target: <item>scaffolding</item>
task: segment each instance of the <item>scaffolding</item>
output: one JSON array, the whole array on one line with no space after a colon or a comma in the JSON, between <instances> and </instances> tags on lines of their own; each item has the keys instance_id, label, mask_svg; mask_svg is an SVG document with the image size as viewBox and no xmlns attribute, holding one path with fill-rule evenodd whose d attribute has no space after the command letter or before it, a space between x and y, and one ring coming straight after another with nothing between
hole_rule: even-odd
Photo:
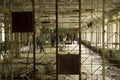
<instances>
[{"instance_id":1,"label":"scaffolding","mask_svg":"<svg viewBox=\"0 0 120 80\"><path fill-rule=\"evenodd\" d=\"M120 73L119 67L120 69L119 61L120 61L119 57L120 47L120 15L119 6L115 4L113 0L88 0L90 1L82 0L50 0L44 0L40 2L39 0L2 0L0 3L0 40L3 42L0 42L0 51L1 55L0 64L0 79L5 80L34 80L38 79L43 80L80 80L103 80L112 79L119 80L120 76L119 71ZM29 11L33 12L33 32L25 32L12 33L12 12L29 12ZM64 54L69 56L73 55L79 57L75 61L79 60L79 69L73 74L65 72L67 74L61 74L59 61L61 58L59 57ZM41 53L37 47L36 49L36 35L40 35L38 34L42 32L44 33L45 41L45 52ZM67 46L63 46L63 42L61 45L59 39L60 34L69 36L73 34L77 37L75 39L78 43L70 41L70 38L68 38L65 44ZM50 37L53 32L56 33L56 43L55 47L51 47L50 41ZM30 47L28 47L28 40L30 35L32 35L33 42L31 48L32 51L30 51Z\"/></svg>"},{"instance_id":2,"label":"scaffolding","mask_svg":"<svg viewBox=\"0 0 120 80\"><path fill-rule=\"evenodd\" d=\"M119 73L114 73L114 72L116 69L119 71L119 67L118 69L114 66L114 67L113 69L113 65L117 65L118 65L117 60L119 63L119 59L117 59L114 55L114 58L112 57L113 55L118 53L119 51L119 38L118 40L119 36L119 25L118 16L113 16L117 18L113 18L115 19L111 21L111 19L113 19L109 14L108 12L108 17L105 13L107 9L105 8L108 7L108 6L112 8L115 6L110 4L114 3L111 1L113 0L107 1L109 0L103 0L102 5L103 5L102 11L98 10L100 9L96 9L101 12L101 14L102 18L100 19L98 16L98 21L94 24L96 25L92 24L94 25L90 27L88 25L82 28L83 29L82 31L83 37L82 35L83 44L84 44L94 52L91 53L96 52L100 55L102 60L101 64L99 64L99 67L97 68L99 72L99 68L102 68L101 79L99 80L106 80L108 76L108 72L110 74L111 78L111 79L115 79L117 80L119 77ZM94 56L95 58L94 54L93 56L91 56L91 70L92 70L92 65L94 66L94 64L92 64L92 57ZM94 10L92 14L96 15L97 17L97 15ZM117 15L119 11L118 12L116 8L117 13L114 15ZM90 56L87 56L89 57L85 59L85 60L89 58ZM113 62L112 65L109 63ZM92 71L91 72L90 74L92 74ZM91 2L92 7L93 6ZM109 68L110 72L108 70ZM112 68L113 70L110 69ZM110 22L109 20L110 18ZM91 41L90 39L91 37ZM117 52L116 50L117 48ZM97 73L97 70L96 71ZM115 76L116 75L118 76Z\"/></svg>"}]
</instances>

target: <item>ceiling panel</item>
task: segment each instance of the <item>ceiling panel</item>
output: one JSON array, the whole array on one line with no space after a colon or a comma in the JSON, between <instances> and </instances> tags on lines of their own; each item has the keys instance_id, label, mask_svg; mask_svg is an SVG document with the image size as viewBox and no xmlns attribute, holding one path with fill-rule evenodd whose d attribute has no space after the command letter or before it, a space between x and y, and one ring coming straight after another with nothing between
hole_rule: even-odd
<instances>
[{"instance_id":1,"label":"ceiling panel","mask_svg":"<svg viewBox=\"0 0 120 80\"><path fill-rule=\"evenodd\" d=\"M57 23L63 26L61 27L65 27L69 28L71 25L76 28L79 26L76 27L77 24L78 26L79 14L79 0L57 0L58 2L58 22L60 23ZM56 9L55 0L35 0L35 18L36 24L42 26L42 22L44 21L48 21L51 23L46 23L50 25L48 26L53 26L53 25L55 26L56 17L54 16L56 16L56 12L55 7ZM102 11L103 1L101 0L81 0L81 9L82 7L81 14L81 18L83 24L84 22L83 26L84 25L88 23L93 20L100 18L102 15ZM32 11L32 4L31 0L12 0L12 11ZM110 11L118 7L120 2L120 0L106 0L105 3L105 8L106 12ZM4 0L1 0L0 3L0 11L4 10L3 9L3 2ZM10 4L10 0L5 0L6 2L4 3L9 4ZM9 8L8 6L7 8Z\"/></svg>"}]
</instances>

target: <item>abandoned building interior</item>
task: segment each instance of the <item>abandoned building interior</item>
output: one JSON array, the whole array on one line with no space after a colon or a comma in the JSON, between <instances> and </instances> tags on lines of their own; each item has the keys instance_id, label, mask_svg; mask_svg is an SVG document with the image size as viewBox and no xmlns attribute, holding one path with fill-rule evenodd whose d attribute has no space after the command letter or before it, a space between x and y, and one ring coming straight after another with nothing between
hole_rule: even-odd
<instances>
[{"instance_id":1,"label":"abandoned building interior","mask_svg":"<svg viewBox=\"0 0 120 80\"><path fill-rule=\"evenodd\" d=\"M120 80L120 0L0 0L0 80Z\"/></svg>"}]
</instances>

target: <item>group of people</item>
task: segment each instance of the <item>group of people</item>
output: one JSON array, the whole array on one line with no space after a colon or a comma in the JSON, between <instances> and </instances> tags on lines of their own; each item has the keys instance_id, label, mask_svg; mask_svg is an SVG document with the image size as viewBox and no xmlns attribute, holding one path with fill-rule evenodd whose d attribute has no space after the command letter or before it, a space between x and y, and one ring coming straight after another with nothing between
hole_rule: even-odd
<instances>
[{"instance_id":1,"label":"group of people","mask_svg":"<svg viewBox=\"0 0 120 80\"><path fill-rule=\"evenodd\" d=\"M59 35L60 44L61 43L63 43L67 41L71 41L73 44L76 37L75 34L71 33L72 34L63 34Z\"/></svg>"},{"instance_id":2,"label":"group of people","mask_svg":"<svg viewBox=\"0 0 120 80\"><path fill-rule=\"evenodd\" d=\"M42 32L40 35L36 37L36 43L39 48L40 48L40 52L44 52L44 47L45 39L43 34L42 36Z\"/></svg>"},{"instance_id":3,"label":"group of people","mask_svg":"<svg viewBox=\"0 0 120 80\"><path fill-rule=\"evenodd\" d=\"M45 40L45 35L42 33L41 33L36 37L36 41L37 49L39 48L40 52L44 52L45 51L44 46L46 39ZM73 42L74 42L75 38L75 35L74 34L68 35L70 34L66 34L62 35L59 35L59 41L61 45L62 43L64 47L65 46L65 42L68 41L72 40L70 41ZM51 33L50 36L51 46L54 47L56 42L56 37L55 33ZM32 50L33 45L32 47L33 43L32 45L33 42L33 39L32 35L29 36L28 45L30 49L30 53L33 49Z\"/></svg>"},{"instance_id":4,"label":"group of people","mask_svg":"<svg viewBox=\"0 0 120 80\"><path fill-rule=\"evenodd\" d=\"M41 33L40 35L36 37L36 43L38 47L39 45L40 52L44 52L44 45L46 40L44 35ZM56 37L54 33L52 33L51 36L51 46L54 47L56 39Z\"/></svg>"},{"instance_id":5,"label":"group of people","mask_svg":"<svg viewBox=\"0 0 120 80\"><path fill-rule=\"evenodd\" d=\"M44 34L43 36L41 32L36 38L36 43L39 48L40 48L40 52L44 52L44 40L45 42ZM29 52L33 52L33 35L31 33L28 38L28 40Z\"/></svg>"}]
</instances>

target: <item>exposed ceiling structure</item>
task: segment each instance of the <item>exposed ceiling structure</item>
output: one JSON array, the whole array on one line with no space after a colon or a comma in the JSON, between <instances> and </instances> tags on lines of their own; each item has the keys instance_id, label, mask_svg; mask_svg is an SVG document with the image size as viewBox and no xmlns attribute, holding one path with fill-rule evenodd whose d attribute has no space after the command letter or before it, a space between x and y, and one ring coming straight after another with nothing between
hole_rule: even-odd
<instances>
[{"instance_id":1,"label":"exposed ceiling structure","mask_svg":"<svg viewBox=\"0 0 120 80\"><path fill-rule=\"evenodd\" d=\"M59 28L78 28L79 24L79 0L57 0L58 2L58 22ZM56 15L56 9L55 0L35 0L35 21L37 26L40 27L44 27L46 26L51 28L55 27ZM102 15L103 5L103 1L101 0L81 0L81 18L83 25L85 25L90 22L94 20L99 19ZM11 10L13 12L18 11L16 12L27 11L32 11L32 0L1 0L0 3L0 11L3 12L7 12ZM105 2L105 9L106 13L107 13L113 10L114 11L118 10L120 6L119 7L120 1L120 0L104 0ZM1 13L0 16L2 15Z\"/></svg>"}]
</instances>

